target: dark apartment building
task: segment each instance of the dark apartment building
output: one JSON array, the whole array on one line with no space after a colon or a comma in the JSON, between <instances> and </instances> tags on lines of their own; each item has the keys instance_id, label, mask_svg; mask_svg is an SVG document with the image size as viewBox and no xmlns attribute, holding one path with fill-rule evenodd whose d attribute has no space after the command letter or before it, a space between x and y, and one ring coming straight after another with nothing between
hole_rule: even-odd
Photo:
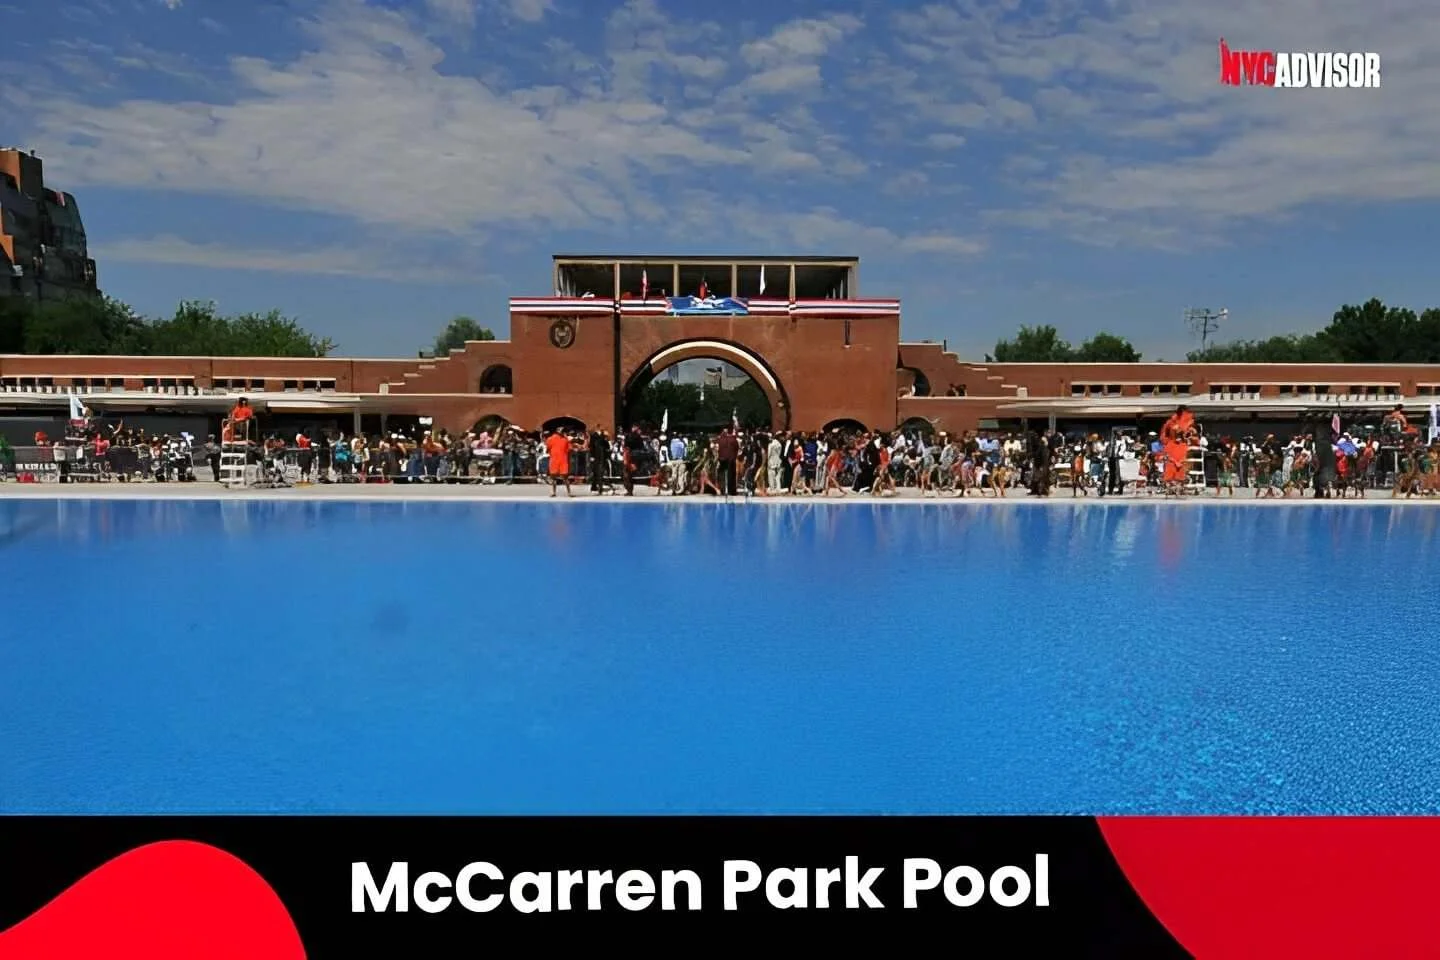
<instances>
[{"instance_id":1,"label":"dark apartment building","mask_svg":"<svg viewBox=\"0 0 1440 960\"><path fill-rule=\"evenodd\" d=\"M0 147L0 296L14 295L46 300L98 295L95 261L89 257L86 233L74 195L46 187L42 160L33 153L10 147Z\"/></svg>"}]
</instances>

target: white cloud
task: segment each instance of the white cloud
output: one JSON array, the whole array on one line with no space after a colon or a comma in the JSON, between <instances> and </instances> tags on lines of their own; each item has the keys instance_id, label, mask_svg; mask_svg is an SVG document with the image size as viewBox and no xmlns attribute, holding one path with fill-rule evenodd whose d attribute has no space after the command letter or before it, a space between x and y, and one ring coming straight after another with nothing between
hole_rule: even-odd
<instances>
[{"instance_id":1,"label":"white cloud","mask_svg":"<svg viewBox=\"0 0 1440 960\"><path fill-rule=\"evenodd\" d=\"M435 265L396 262L393 252L374 247L323 247L288 251L271 247L237 247L222 243L197 243L172 235L146 238L126 238L92 247L92 254L97 260L127 263L139 263L278 273L422 282L476 282L475 272Z\"/></svg>"},{"instance_id":2,"label":"white cloud","mask_svg":"<svg viewBox=\"0 0 1440 960\"><path fill-rule=\"evenodd\" d=\"M745 44L741 49L741 56L752 65L761 66L783 65L800 60L814 60L824 56L835 45L861 28L862 22L856 17L846 14L839 14L824 18L796 20L783 25L764 38Z\"/></svg>"},{"instance_id":3,"label":"white cloud","mask_svg":"<svg viewBox=\"0 0 1440 960\"><path fill-rule=\"evenodd\" d=\"M425 0L428 10L436 17L446 24L468 28L473 28L476 24L477 12L477 0Z\"/></svg>"},{"instance_id":4,"label":"white cloud","mask_svg":"<svg viewBox=\"0 0 1440 960\"><path fill-rule=\"evenodd\" d=\"M1024 210L991 211L989 219L1066 232L1082 240L1182 247L1213 241L1242 222L1271 221L1314 205L1440 199L1440 159L1431 146L1440 134L1440 115L1427 107L1440 93L1440 66L1430 53L1440 41L1440 17L1429 0L1395 0L1380 18L1346 0L1275 0L1261 8L1240 0L1215 0L1201 5L1155 0L1120 0L1084 10L1069 0L1027 6L1024 19L978 0L959 0L895 14L897 42L885 72L883 97L915 117L911 133L922 138L938 124L961 129L1006 131L1038 154L1054 149L1060 160L1039 179L1025 181L1029 196ZM1384 85L1379 91L1285 91L1220 86L1217 41L1222 35L1237 49L1378 51L1383 59Z\"/></svg>"},{"instance_id":5,"label":"white cloud","mask_svg":"<svg viewBox=\"0 0 1440 960\"><path fill-rule=\"evenodd\" d=\"M1428 53L1440 39L1440 20L1428 0L1392 0L1383 19L1355 9L1352 0L1274 0L1262 10L1237 0L1194 5L1172 0L1043 0L1031 5L950 0L858 17L842 12L795 20L761 31L726 21L673 18L659 0L626 0L592 27L573 41L523 30L524 43L486 28L472 32L523 63L478 50L479 74L446 56L455 31L433 32L436 24L475 25L477 16L535 23L554 8L550 0L427 0L425 25L379 0L335 0L306 23L307 42L296 57L231 59L223 91L201 87L191 100L86 96L100 84L123 90L127 70L153 61L127 48L85 74L86 95L55 98L38 85L0 86L0 97L29 122L15 124L65 182L210 193L335 215L407 234L506 235L516 230L677 231L677 198L703 222L737 224L733 201L714 182L745 182L760 219L781 223L766 235L800 248L828 237L893 253L970 254L986 242L949 235L947 224L1056 233L1095 243L1183 248L1213 241L1240 222L1277 219L1320 203L1440 199L1440 115L1427 106L1440 90L1440 66ZM1287 92L1219 87L1215 43L1221 34L1248 48L1379 50L1387 84L1381 91ZM862 183L895 199L900 225L882 228L810 208L826 188L850 197ZM981 208L958 207L947 198L967 188ZM69 50L72 71L101 57ZM168 70L193 90L186 60Z\"/></svg>"},{"instance_id":6,"label":"white cloud","mask_svg":"<svg viewBox=\"0 0 1440 960\"><path fill-rule=\"evenodd\" d=\"M553 0L508 0L511 13L518 19L526 22L535 23L543 20L546 15L554 9Z\"/></svg>"},{"instance_id":7,"label":"white cloud","mask_svg":"<svg viewBox=\"0 0 1440 960\"><path fill-rule=\"evenodd\" d=\"M164 6L173 11L180 8L182 6L183 0L161 0Z\"/></svg>"},{"instance_id":8,"label":"white cloud","mask_svg":"<svg viewBox=\"0 0 1440 960\"><path fill-rule=\"evenodd\" d=\"M70 183L152 188L254 199L416 233L627 227L641 221L663 230L669 214L658 200L714 168L761 181L800 172L829 177L851 176L866 169L834 132L816 120L803 99L761 109L748 100L750 92L793 92L802 81L818 88L817 56L860 23L849 17L799 21L756 41L749 69L723 54L727 32L720 24L672 22L653 0L628 0L606 23L603 57L554 57L558 79L520 88L466 75L447 62L445 49L402 13L356 0L338 0L306 24L309 49L292 60L234 57L228 93L187 101L136 98L102 105L76 98L52 98L33 111L34 140L56 175ZM474 6L454 0L431 0L431 13L463 18ZM798 75L773 60L786 49L811 58Z\"/></svg>"}]
</instances>

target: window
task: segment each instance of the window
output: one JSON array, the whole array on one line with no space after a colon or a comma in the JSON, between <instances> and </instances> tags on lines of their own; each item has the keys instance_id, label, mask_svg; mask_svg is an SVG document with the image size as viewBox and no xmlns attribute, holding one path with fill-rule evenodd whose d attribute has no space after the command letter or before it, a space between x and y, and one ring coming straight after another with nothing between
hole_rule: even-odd
<instances>
[{"instance_id":1,"label":"window","mask_svg":"<svg viewBox=\"0 0 1440 960\"><path fill-rule=\"evenodd\" d=\"M287 392L295 392L299 390L299 382L295 380L285 380L282 385L282 389Z\"/></svg>"},{"instance_id":2,"label":"window","mask_svg":"<svg viewBox=\"0 0 1440 960\"><path fill-rule=\"evenodd\" d=\"M1436 396L1436 385L1419 385L1417 388L1417 395L1424 397L1432 397Z\"/></svg>"},{"instance_id":3,"label":"window","mask_svg":"<svg viewBox=\"0 0 1440 960\"><path fill-rule=\"evenodd\" d=\"M483 394L498 394L507 395L513 393L513 380L512 371L509 366L501 364L489 367L483 372L479 382L479 392Z\"/></svg>"},{"instance_id":4,"label":"window","mask_svg":"<svg viewBox=\"0 0 1440 960\"><path fill-rule=\"evenodd\" d=\"M1083 384L1071 384L1071 395L1074 397L1083 397L1087 395L1087 387Z\"/></svg>"}]
</instances>

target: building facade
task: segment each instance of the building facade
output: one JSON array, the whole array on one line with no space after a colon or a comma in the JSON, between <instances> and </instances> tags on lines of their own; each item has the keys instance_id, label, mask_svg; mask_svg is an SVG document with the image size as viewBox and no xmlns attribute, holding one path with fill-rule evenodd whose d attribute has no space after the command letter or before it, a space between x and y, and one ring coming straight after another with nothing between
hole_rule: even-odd
<instances>
[{"instance_id":1,"label":"building facade","mask_svg":"<svg viewBox=\"0 0 1440 960\"><path fill-rule=\"evenodd\" d=\"M1330 408L1377 415L1399 403L1424 414L1440 397L1440 367L1371 365L1131 364L996 364L965 360L936 343L902 341L900 300L860 297L854 258L681 258L557 257L552 295L511 299L509 339L471 342L437 359L409 359L0 356L0 416L64 405L63 393L84 392L94 410L218 413L243 393L263 411L329 417L348 430L368 416L423 417L458 432L494 417L532 431L563 421L612 430L628 425L630 397L686 359L716 361L744 371L768 397L774 429L817 431L841 423L881 430L927 428L951 432L1030 421L1102 424L1165 416L1183 402L1205 416L1244 420L1294 420Z\"/></svg>"},{"instance_id":2,"label":"building facade","mask_svg":"<svg viewBox=\"0 0 1440 960\"><path fill-rule=\"evenodd\" d=\"M8 146L0 149L0 296L22 296L42 300L98 295L95 261L89 257L87 235L74 195L46 187L42 160L32 153Z\"/></svg>"}]
</instances>

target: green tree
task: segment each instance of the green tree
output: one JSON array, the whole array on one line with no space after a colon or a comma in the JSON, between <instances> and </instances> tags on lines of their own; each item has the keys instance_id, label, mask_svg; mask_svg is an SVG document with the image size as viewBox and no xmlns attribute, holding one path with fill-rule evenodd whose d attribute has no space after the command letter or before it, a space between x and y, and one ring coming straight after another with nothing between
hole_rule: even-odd
<instances>
[{"instance_id":1,"label":"green tree","mask_svg":"<svg viewBox=\"0 0 1440 960\"><path fill-rule=\"evenodd\" d=\"M142 355L150 353L150 330L147 324L124 303L110 298L75 298L27 304L23 322L24 352L35 354L106 355Z\"/></svg>"},{"instance_id":2,"label":"green tree","mask_svg":"<svg viewBox=\"0 0 1440 960\"><path fill-rule=\"evenodd\" d=\"M219 314L214 303L195 301L184 301L179 304L171 318L152 323L152 348L157 355L180 356L236 356L229 320Z\"/></svg>"},{"instance_id":3,"label":"green tree","mask_svg":"<svg viewBox=\"0 0 1440 960\"><path fill-rule=\"evenodd\" d=\"M1141 355L1127 339L1105 332L1100 332L1084 342L1074 354L1073 359L1078 362L1109 363L1137 363L1141 361Z\"/></svg>"},{"instance_id":4,"label":"green tree","mask_svg":"<svg viewBox=\"0 0 1440 960\"><path fill-rule=\"evenodd\" d=\"M657 379L630 396L626 419L635 424L648 424L657 428L665 419L667 411L670 427L677 430L717 430L738 417L743 428L768 428L772 423L772 409L768 398L761 387L750 379L731 389L707 388L702 392L698 384L673 382L665 379Z\"/></svg>"},{"instance_id":5,"label":"green tree","mask_svg":"<svg viewBox=\"0 0 1440 960\"><path fill-rule=\"evenodd\" d=\"M27 301L20 297L10 296L0 296L0 354L20 354L26 350L26 328L30 313Z\"/></svg>"},{"instance_id":6,"label":"green tree","mask_svg":"<svg viewBox=\"0 0 1440 960\"><path fill-rule=\"evenodd\" d=\"M1241 340L1211 345L1203 351L1193 351L1187 354L1187 361L1201 363L1315 363L1338 362L1339 358L1332 347L1315 334L1275 336L1267 339L1247 341Z\"/></svg>"},{"instance_id":7,"label":"green tree","mask_svg":"<svg viewBox=\"0 0 1440 960\"><path fill-rule=\"evenodd\" d=\"M494 334L490 329L482 327L472 318L463 315L455 317L435 340L434 353L435 357L446 357L451 349L461 349L467 341L492 341L496 339Z\"/></svg>"},{"instance_id":8,"label":"green tree","mask_svg":"<svg viewBox=\"0 0 1440 960\"><path fill-rule=\"evenodd\" d=\"M283 315L276 309L263 314L249 313L230 318L231 336L236 355L270 357L295 357L318 358L328 356L335 348L334 342L328 338L317 337L304 329L294 320Z\"/></svg>"},{"instance_id":9,"label":"green tree","mask_svg":"<svg viewBox=\"0 0 1440 960\"><path fill-rule=\"evenodd\" d=\"M1060 337L1055 327L1050 325L1033 326L1021 326L1014 339L998 341L993 354L986 357L987 362L1021 363L1070 362L1074 357L1074 351L1070 344Z\"/></svg>"},{"instance_id":10,"label":"green tree","mask_svg":"<svg viewBox=\"0 0 1440 960\"><path fill-rule=\"evenodd\" d=\"M218 313L215 303L187 301L181 303L172 318L152 324L152 343L156 354L180 356L233 356L322 357L333 351L333 342L324 338L317 338L277 311L261 314L244 314L229 318Z\"/></svg>"},{"instance_id":11,"label":"green tree","mask_svg":"<svg viewBox=\"0 0 1440 960\"><path fill-rule=\"evenodd\" d=\"M1440 363L1440 311L1428 309L1418 315L1412 309L1388 306L1378 299L1373 298L1362 305L1345 305L1335 312L1329 325L1317 336L1342 362L1361 363Z\"/></svg>"}]
</instances>

